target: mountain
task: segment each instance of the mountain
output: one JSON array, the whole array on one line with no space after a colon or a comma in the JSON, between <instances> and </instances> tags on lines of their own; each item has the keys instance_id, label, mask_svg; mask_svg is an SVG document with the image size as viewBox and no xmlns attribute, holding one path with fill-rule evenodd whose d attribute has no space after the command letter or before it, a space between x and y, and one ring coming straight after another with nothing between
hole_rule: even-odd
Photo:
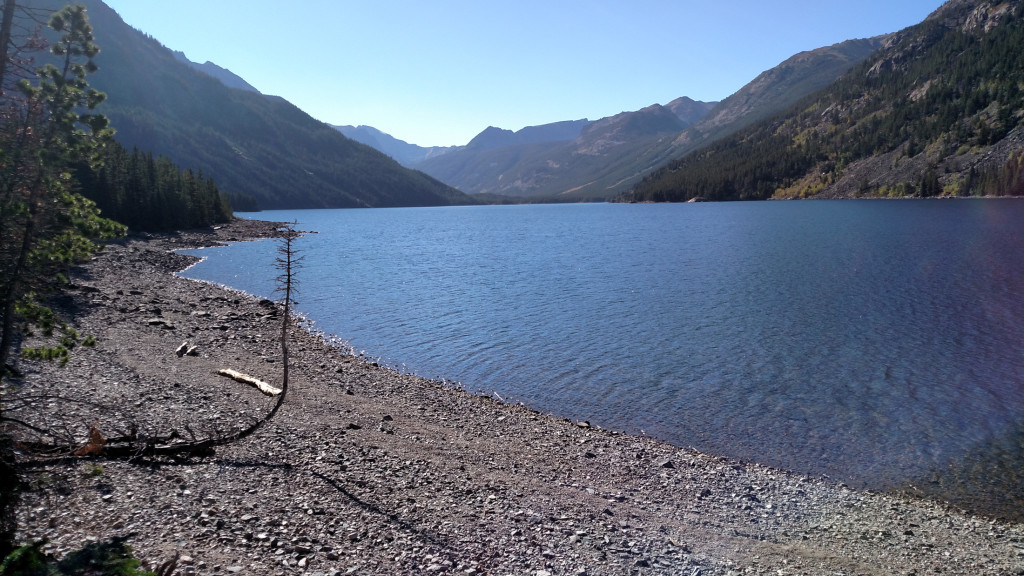
<instances>
[{"instance_id":1,"label":"mountain","mask_svg":"<svg viewBox=\"0 0 1024 576\"><path fill-rule=\"evenodd\" d=\"M601 199L606 195L605 189L621 178L619 172L623 165L629 174L635 173L634 164L645 148L660 140L667 146L687 124L673 112L660 104L638 111L625 113L595 121L579 120L525 128L517 132L490 127L482 132L463 148L418 164L417 168L470 194L490 194L518 197L547 197L564 200Z\"/></svg>"},{"instance_id":2,"label":"mountain","mask_svg":"<svg viewBox=\"0 0 1024 576\"><path fill-rule=\"evenodd\" d=\"M750 82L718 104L676 140L668 154L677 157L789 107L808 94L825 87L851 68L883 46L886 36L851 40L794 55L775 67L763 72Z\"/></svg>"},{"instance_id":3,"label":"mountain","mask_svg":"<svg viewBox=\"0 0 1024 576\"><path fill-rule=\"evenodd\" d=\"M696 101L686 97L681 97L666 104L665 107L675 114L686 126L695 124L704 118L719 103L713 102L706 102Z\"/></svg>"},{"instance_id":4,"label":"mountain","mask_svg":"<svg viewBox=\"0 0 1024 576\"><path fill-rule=\"evenodd\" d=\"M921 23L888 37L881 49L826 88L805 97L780 114L760 121L673 162L646 178L621 199L629 201L733 200L774 198L966 195L1024 195L1024 48L1024 1L993 3L976 0L951 0Z\"/></svg>"},{"instance_id":5,"label":"mountain","mask_svg":"<svg viewBox=\"0 0 1024 576\"><path fill-rule=\"evenodd\" d=\"M185 63L195 69L205 73L219 80L225 85L229 87L259 93L259 91L242 78L238 76L229 70L221 67L209 61L202 64L196 63L188 59L184 53L180 51L174 51L173 54L178 61Z\"/></svg>"},{"instance_id":6,"label":"mountain","mask_svg":"<svg viewBox=\"0 0 1024 576\"><path fill-rule=\"evenodd\" d=\"M348 138L372 147L394 159L404 166L411 167L427 159L444 154L458 147L424 147L408 143L370 126L352 126L332 126Z\"/></svg>"},{"instance_id":7,"label":"mountain","mask_svg":"<svg viewBox=\"0 0 1024 576\"><path fill-rule=\"evenodd\" d=\"M469 150L482 151L511 146L526 146L534 144L568 141L574 140L589 123L586 119L572 121L565 121L536 126L527 127L515 132L495 127L488 127L469 142L465 148Z\"/></svg>"},{"instance_id":8,"label":"mountain","mask_svg":"<svg viewBox=\"0 0 1024 576\"><path fill-rule=\"evenodd\" d=\"M698 102L684 96L665 105L656 105L587 123L575 138L558 142L520 143L506 130L488 128L463 149L423 161L415 167L469 194L493 194L534 199L565 200L604 200L623 193L654 170L698 147L784 109L800 98L828 84L881 46L883 38L853 40L796 55L762 74L735 94L719 103Z\"/></svg>"},{"instance_id":9,"label":"mountain","mask_svg":"<svg viewBox=\"0 0 1024 576\"><path fill-rule=\"evenodd\" d=\"M351 140L282 99L233 88L181 61L162 44L125 24L117 14L100 0L84 0L101 52L94 60L101 70L90 76L90 84L109 96L98 110L108 116L117 131L116 139L126 146L165 155L178 165L201 171L204 177L212 177L235 207L306 208L443 205L472 202L466 196L426 175L403 167L374 149ZM63 0L25 0L30 7L52 9L64 4Z\"/></svg>"},{"instance_id":10,"label":"mountain","mask_svg":"<svg viewBox=\"0 0 1024 576\"><path fill-rule=\"evenodd\" d=\"M469 194L492 194L532 199L563 200L604 200L626 192L649 173L696 148L782 110L800 98L826 85L882 46L883 37L864 40L853 40L795 55L776 67L763 73L735 94L719 103L698 102L684 96L665 105L656 105L587 123L575 138L543 143L518 142L511 132L492 127L483 132L464 148L418 163L415 167Z\"/></svg>"}]
</instances>

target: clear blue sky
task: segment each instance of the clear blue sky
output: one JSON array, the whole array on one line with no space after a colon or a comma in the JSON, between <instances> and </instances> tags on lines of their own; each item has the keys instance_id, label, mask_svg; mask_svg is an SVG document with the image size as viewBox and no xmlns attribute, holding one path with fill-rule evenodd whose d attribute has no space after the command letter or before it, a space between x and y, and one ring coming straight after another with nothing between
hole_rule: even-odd
<instances>
[{"instance_id":1,"label":"clear blue sky","mask_svg":"<svg viewBox=\"0 0 1024 576\"><path fill-rule=\"evenodd\" d=\"M704 101L719 101L795 53L852 39L893 32L921 21L942 4L942 0L736 0L732 1L642 0L105 0L127 23L198 62L211 61L238 74L262 92L282 96L317 119L333 124L371 125L405 141L425 146L464 144L489 125L508 129L587 117L592 120L685 96Z\"/></svg>"}]
</instances>

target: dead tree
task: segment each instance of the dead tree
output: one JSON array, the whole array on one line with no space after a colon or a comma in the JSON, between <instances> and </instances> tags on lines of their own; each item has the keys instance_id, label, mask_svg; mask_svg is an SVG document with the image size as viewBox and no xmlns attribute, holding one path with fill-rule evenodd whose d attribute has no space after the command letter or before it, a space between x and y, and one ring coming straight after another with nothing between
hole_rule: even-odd
<instances>
[{"instance_id":1,"label":"dead tree","mask_svg":"<svg viewBox=\"0 0 1024 576\"><path fill-rule=\"evenodd\" d=\"M0 419L7 426L21 427L40 436L62 438L63 442L49 442L22 440L15 443L23 450L39 456L60 457L95 457L133 459L156 456L182 457L208 455L215 448L240 441L252 435L274 418L284 402L287 395L289 380L289 362L288 339L293 299L297 285L295 274L302 260L293 243L300 233L294 230L293 224L287 224L279 230L280 244L275 266L279 272L276 292L283 294L282 303L284 313L281 320L280 345L282 357L282 380L280 388L276 389L250 376L231 370L221 370L220 374L254 385L266 394L276 396L276 401L267 413L244 428L224 433L217 432L201 437L186 426L187 437L178 429L159 435L145 435L138 432L135 426L112 437L105 436L95 424L89 428L89 440L82 445L69 430L62 432L42 429L13 417L9 406ZM20 398L20 403L29 408L36 402L62 401L59 397L47 396L36 398Z\"/></svg>"}]
</instances>

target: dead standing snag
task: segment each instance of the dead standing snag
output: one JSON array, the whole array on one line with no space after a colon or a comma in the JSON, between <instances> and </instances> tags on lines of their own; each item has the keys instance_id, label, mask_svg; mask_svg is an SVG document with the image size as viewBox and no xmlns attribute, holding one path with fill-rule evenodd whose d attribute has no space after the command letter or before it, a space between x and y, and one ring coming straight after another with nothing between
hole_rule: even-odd
<instances>
[{"instance_id":1,"label":"dead standing snag","mask_svg":"<svg viewBox=\"0 0 1024 576\"><path fill-rule=\"evenodd\" d=\"M132 459L148 456L163 456L182 457L208 455L212 449L239 441L253 434L273 418L282 405L287 395L289 362L287 341L293 295L296 287L294 273L301 260L293 244L298 235L290 224L279 230L281 244L275 266L279 273L277 290L283 294L284 313L281 319L280 345L283 360L282 383L279 389L254 377L232 370L225 369L218 372L240 381L253 385L265 394L277 397L275 403L266 414L246 427L232 432L212 432L205 436L198 434L186 425L184 431L174 430L162 435L141 435L133 424L130 432L107 436L102 433L98 422L89 427L89 440L83 444L72 436L68 430L60 432L30 427L34 433L59 440L45 442L22 441L17 444L25 451L51 457L81 456ZM17 420L5 417L6 423L17 426L21 423Z\"/></svg>"}]
</instances>

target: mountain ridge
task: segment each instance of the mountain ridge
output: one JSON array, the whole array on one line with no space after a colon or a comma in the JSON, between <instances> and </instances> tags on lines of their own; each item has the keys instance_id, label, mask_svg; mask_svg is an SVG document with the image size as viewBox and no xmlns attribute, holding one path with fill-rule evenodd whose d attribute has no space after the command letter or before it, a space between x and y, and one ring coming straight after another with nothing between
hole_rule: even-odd
<instances>
[{"instance_id":1,"label":"mountain ridge","mask_svg":"<svg viewBox=\"0 0 1024 576\"><path fill-rule=\"evenodd\" d=\"M880 50L827 87L809 95L776 116L764 119L660 168L619 199L629 201L736 200L778 198L825 198L990 195L1024 195L1024 50L1024 7L1020 1L995 4L973 0L956 0L948 2L922 22L887 37Z\"/></svg>"},{"instance_id":2,"label":"mountain ridge","mask_svg":"<svg viewBox=\"0 0 1024 576\"><path fill-rule=\"evenodd\" d=\"M438 156L459 148L458 146L444 147L424 147L409 143L394 137L371 126L331 125L347 137L358 142L368 145L396 160L405 167L412 168L418 163L435 156Z\"/></svg>"},{"instance_id":3,"label":"mountain ridge","mask_svg":"<svg viewBox=\"0 0 1024 576\"><path fill-rule=\"evenodd\" d=\"M759 76L733 96L717 103L698 102L683 96L664 105L656 104L637 111L625 112L591 122L571 141L473 150L468 147L416 164L417 168L469 194L497 194L531 201L539 199L568 201L605 200L625 192L643 177L674 158L780 110L790 102L835 78L880 47L883 37L863 40L852 40L795 55ZM488 140L498 137L497 128L486 135ZM669 118L674 113L678 123Z\"/></svg>"},{"instance_id":4,"label":"mountain ridge","mask_svg":"<svg viewBox=\"0 0 1024 576\"><path fill-rule=\"evenodd\" d=\"M306 208L445 205L475 202L450 187L422 173L408 169L370 147L351 140L281 98L226 86L222 81L179 60L169 48L123 22L119 15L100 0L84 0L101 51L94 59L100 70L89 77L91 86L109 95L98 111L108 116L117 132L115 138L129 149L134 147L166 156L178 165L199 171L206 177L212 177L235 208ZM62 0L24 0L28 6L52 11L64 4Z\"/></svg>"},{"instance_id":5,"label":"mountain ridge","mask_svg":"<svg viewBox=\"0 0 1024 576\"><path fill-rule=\"evenodd\" d=\"M209 75L219 80L226 86L253 92L260 93L257 89L242 78L231 71L216 64L210 61L201 64L194 62L187 58L184 52L174 50L172 52L177 59L193 68Z\"/></svg>"}]
</instances>

